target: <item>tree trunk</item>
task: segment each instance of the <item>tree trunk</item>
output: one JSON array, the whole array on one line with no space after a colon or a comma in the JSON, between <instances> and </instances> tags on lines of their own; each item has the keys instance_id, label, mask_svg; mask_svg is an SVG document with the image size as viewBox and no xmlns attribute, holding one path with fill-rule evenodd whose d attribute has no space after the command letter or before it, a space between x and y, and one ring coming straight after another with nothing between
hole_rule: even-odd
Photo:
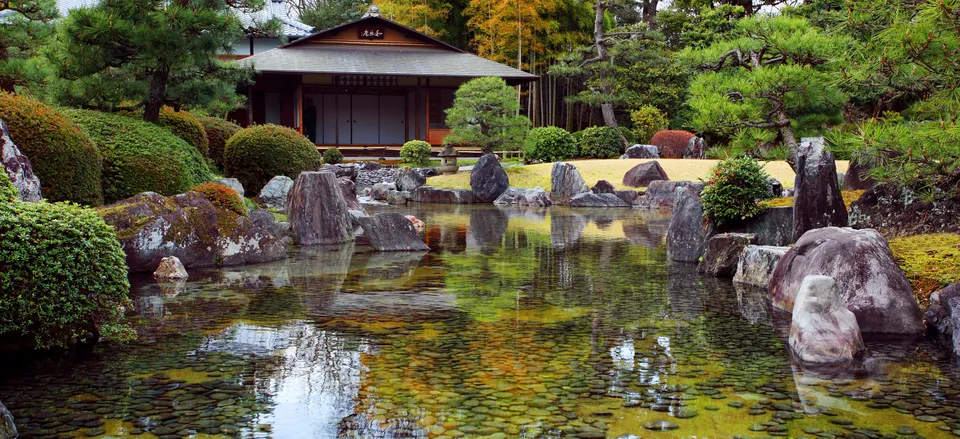
<instances>
[{"instance_id":1,"label":"tree trunk","mask_svg":"<svg viewBox=\"0 0 960 439\"><path fill-rule=\"evenodd\" d=\"M799 145L791 126L789 119L783 111L777 111L777 118L781 125L779 129L780 134L783 140L784 145L788 147L790 151L790 154L787 160L788 163L795 172L798 172L795 166L798 160L798 154L800 154Z\"/></svg>"},{"instance_id":2,"label":"tree trunk","mask_svg":"<svg viewBox=\"0 0 960 439\"><path fill-rule=\"evenodd\" d=\"M165 100L166 91L170 70L169 66L161 65L155 71L151 79L149 93L144 109L143 120L150 122L157 122L160 110Z\"/></svg>"},{"instance_id":3,"label":"tree trunk","mask_svg":"<svg viewBox=\"0 0 960 439\"><path fill-rule=\"evenodd\" d=\"M642 16L642 22L652 26L657 13L657 7L660 0L643 0L641 4L642 4L642 8L641 12Z\"/></svg>"}]
</instances>

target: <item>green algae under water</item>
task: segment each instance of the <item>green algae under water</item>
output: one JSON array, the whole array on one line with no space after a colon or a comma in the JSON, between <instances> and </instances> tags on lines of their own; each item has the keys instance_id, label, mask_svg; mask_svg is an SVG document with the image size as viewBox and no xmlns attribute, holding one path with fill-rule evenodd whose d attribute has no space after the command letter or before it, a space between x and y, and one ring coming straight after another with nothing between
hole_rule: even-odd
<instances>
[{"instance_id":1,"label":"green algae under water","mask_svg":"<svg viewBox=\"0 0 960 439\"><path fill-rule=\"evenodd\" d=\"M698 276L694 266L667 262L663 240L667 217L634 211L500 210L488 207L436 206L405 209L425 221L429 253L375 253L361 241L345 246L295 249L287 261L248 267L191 272L190 282L163 285L135 278L132 293L140 341L128 346L100 344L91 355L55 360L5 361L0 378L0 398L16 416L23 437L111 437L442 438L470 437L687 438L936 438L960 436L960 371L950 353L923 340L867 340L868 356L838 370L809 370L792 362L784 344L790 318L769 309L763 292L736 287L728 281Z\"/></svg>"}]
</instances>

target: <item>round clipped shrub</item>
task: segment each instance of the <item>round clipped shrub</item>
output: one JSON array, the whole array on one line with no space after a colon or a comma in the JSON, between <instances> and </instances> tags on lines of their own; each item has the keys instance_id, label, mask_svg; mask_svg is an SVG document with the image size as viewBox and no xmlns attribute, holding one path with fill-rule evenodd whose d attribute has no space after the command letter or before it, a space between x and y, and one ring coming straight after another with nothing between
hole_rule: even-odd
<instances>
[{"instance_id":1,"label":"round clipped shrub","mask_svg":"<svg viewBox=\"0 0 960 439\"><path fill-rule=\"evenodd\" d=\"M579 150L581 156L585 157L602 159L618 157L621 153L622 142L616 128L604 126L602 127L590 127L582 130L580 137Z\"/></svg>"},{"instance_id":2,"label":"round clipped shrub","mask_svg":"<svg viewBox=\"0 0 960 439\"><path fill-rule=\"evenodd\" d=\"M552 162L559 161L575 156L577 152L577 147L575 137L562 128L550 126L535 128L529 131L524 141L523 154L525 160L529 162L534 161Z\"/></svg>"},{"instance_id":3,"label":"round clipped shrub","mask_svg":"<svg viewBox=\"0 0 960 439\"><path fill-rule=\"evenodd\" d=\"M759 203L772 197L769 188L768 175L761 164L753 158L745 157L727 159L720 162L712 169L701 196L704 209L704 216L718 225L723 225L743 221L753 217L762 212L763 206Z\"/></svg>"},{"instance_id":4,"label":"round clipped shrub","mask_svg":"<svg viewBox=\"0 0 960 439\"><path fill-rule=\"evenodd\" d=\"M248 212L244 201L235 190L223 185L215 183L204 183L191 189L193 191L199 192L218 209L228 210L243 216L247 216Z\"/></svg>"},{"instance_id":5,"label":"round clipped shrub","mask_svg":"<svg viewBox=\"0 0 960 439\"><path fill-rule=\"evenodd\" d=\"M213 175L199 151L167 130L133 116L74 109L65 111L68 117L83 128L96 142L103 156L103 190L105 202L112 203L146 191L153 191L165 195L172 195L184 192L201 183L213 179Z\"/></svg>"},{"instance_id":6,"label":"round clipped shrub","mask_svg":"<svg viewBox=\"0 0 960 439\"><path fill-rule=\"evenodd\" d=\"M412 140L406 142L401 148L400 155L403 162L415 167L424 167L429 165L431 150L431 146L428 142L420 140Z\"/></svg>"},{"instance_id":7,"label":"round clipped shrub","mask_svg":"<svg viewBox=\"0 0 960 439\"><path fill-rule=\"evenodd\" d=\"M344 158L343 154L337 148L334 147L326 149L322 155L322 159L323 163L332 165L337 164L342 162Z\"/></svg>"},{"instance_id":8,"label":"round clipped shrub","mask_svg":"<svg viewBox=\"0 0 960 439\"><path fill-rule=\"evenodd\" d=\"M112 227L108 226L94 210L69 203L27 203L17 202L0 205L0 337L32 337L40 347L63 345L91 334L96 338L105 327L116 326L129 302L127 295L129 287L124 253Z\"/></svg>"},{"instance_id":9,"label":"round clipped shrub","mask_svg":"<svg viewBox=\"0 0 960 439\"><path fill-rule=\"evenodd\" d=\"M291 128L274 125L259 125L244 128L228 140L224 150L224 168L226 176L237 178L243 186L253 193L257 193L272 178L280 175L295 178L302 172L314 170L319 166L321 158L314 144L304 136Z\"/></svg>"},{"instance_id":10,"label":"round clipped shrub","mask_svg":"<svg viewBox=\"0 0 960 439\"><path fill-rule=\"evenodd\" d=\"M644 105L637 109L630 112L630 116L636 141L642 143L649 143L652 137L659 131L666 130L669 126L669 120L663 112L654 106Z\"/></svg>"},{"instance_id":11,"label":"round clipped shrub","mask_svg":"<svg viewBox=\"0 0 960 439\"><path fill-rule=\"evenodd\" d=\"M78 127L58 111L36 100L0 91L0 119L7 123L11 138L25 156L30 159L34 172L40 180L44 197L51 201L70 201L90 205L98 205L103 203L101 184L102 166L100 155L94 142Z\"/></svg>"},{"instance_id":12,"label":"round clipped shrub","mask_svg":"<svg viewBox=\"0 0 960 439\"><path fill-rule=\"evenodd\" d=\"M223 168L223 151L227 140L242 129L239 125L221 118L213 117L199 117L198 119L204 128L208 142L207 156L219 167Z\"/></svg>"},{"instance_id":13,"label":"round clipped shrub","mask_svg":"<svg viewBox=\"0 0 960 439\"><path fill-rule=\"evenodd\" d=\"M157 124L169 130L178 137L186 141L200 152L204 157L208 156L208 141L204 127L194 115L186 111L176 111L170 107L165 106L161 108Z\"/></svg>"},{"instance_id":14,"label":"round clipped shrub","mask_svg":"<svg viewBox=\"0 0 960 439\"><path fill-rule=\"evenodd\" d=\"M664 158L681 159L687 153L689 141L697 136L695 134L681 130L664 130L656 132L650 140L650 144L657 146L660 151L660 157Z\"/></svg>"}]
</instances>

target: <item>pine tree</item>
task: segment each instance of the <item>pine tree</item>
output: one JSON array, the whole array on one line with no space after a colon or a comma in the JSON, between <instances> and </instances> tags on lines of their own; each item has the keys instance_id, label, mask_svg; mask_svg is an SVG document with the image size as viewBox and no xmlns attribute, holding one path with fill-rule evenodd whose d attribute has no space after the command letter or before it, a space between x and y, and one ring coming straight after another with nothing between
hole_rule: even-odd
<instances>
[{"instance_id":1,"label":"pine tree","mask_svg":"<svg viewBox=\"0 0 960 439\"><path fill-rule=\"evenodd\" d=\"M27 86L36 79L37 70L31 65L30 60L43 45L47 42L54 32L53 19L57 16L54 0L0 0L0 13L5 13L0 22L0 90L15 91L16 87Z\"/></svg>"}]
</instances>

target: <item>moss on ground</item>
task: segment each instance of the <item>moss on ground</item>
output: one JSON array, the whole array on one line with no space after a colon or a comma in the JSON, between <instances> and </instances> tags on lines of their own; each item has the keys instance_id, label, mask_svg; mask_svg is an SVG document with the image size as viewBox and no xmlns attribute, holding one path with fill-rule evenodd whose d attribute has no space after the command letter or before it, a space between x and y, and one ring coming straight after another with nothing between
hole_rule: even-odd
<instances>
[{"instance_id":1,"label":"moss on ground","mask_svg":"<svg viewBox=\"0 0 960 439\"><path fill-rule=\"evenodd\" d=\"M851 203L859 199L865 191L861 190L854 190L850 191L842 191L842 197L845 205L849 212ZM772 199L765 202L767 207L785 207L793 205L793 196L789 197L781 197Z\"/></svg>"},{"instance_id":2,"label":"moss on ground","mask_svg":"<svg viewBox=\"0 0 960 439\"><path fill-rule=\"evenodd\" d=\"M573 160L569 162L576 165L587 184L593 186L598 180L606 180L619 189L625 189L621 185L624 174L633 167L642 162L651 161L646 159ZM710 171L719 160L673 159L658 159L659 162L671 180L696 180L708 177ZM510 186L530 188L538 186L550 191L550 175L552 163L544 163L534 165L507 167L505 169L510 179ZM445 175L428 178L428 184L437 188L469 189L470 172L460 172L453 175ZM779 180L786 187L792 187L796 176L785 161L766 162L765 168L768 173ZM844 173L849 165L847 161L837 161L837 170Z\"/></svg>"},{"instance_id":3,"label":"moss on ground","mask_svg":"<svg viewBox=\"0 0 960 439\"><path fill-rule=\"evenodd\" d=\"M921 304L926 304L930 294L950 284L960 281L960 234L925 234L891 239L889 243L895 259L902 269L913 286L915 295Z\"/></svg>"}]
</instances>

